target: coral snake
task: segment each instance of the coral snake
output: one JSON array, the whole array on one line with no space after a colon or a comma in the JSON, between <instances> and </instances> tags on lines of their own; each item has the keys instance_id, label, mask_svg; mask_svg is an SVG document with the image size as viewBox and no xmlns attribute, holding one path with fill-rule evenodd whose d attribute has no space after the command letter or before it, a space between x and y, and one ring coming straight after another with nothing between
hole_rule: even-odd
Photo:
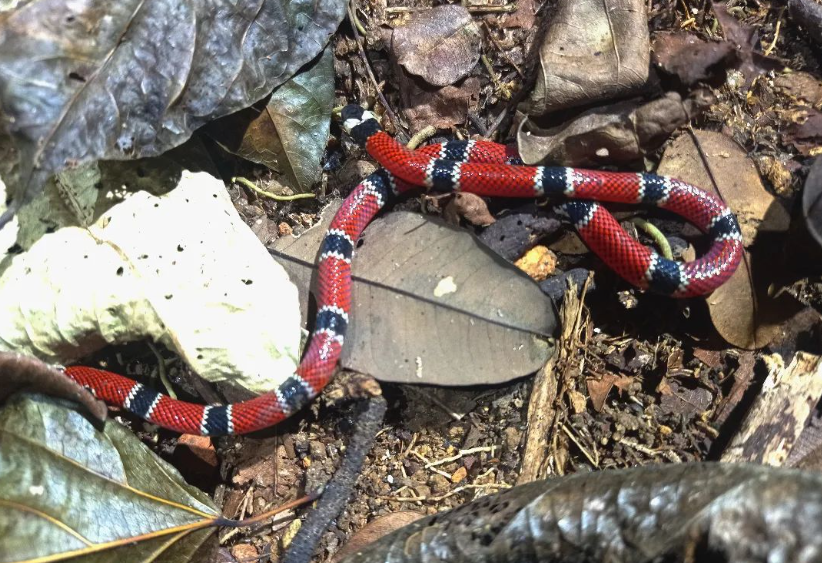
<instances>
[{"instance_id":1,"label":"coral snake","mask_svg":"<svg viewBox=\"0 0 822 563\"><path fill-rule=\"evenodd\" d=\"M559 206L569 217L582 239L605 263L627 281L640 288L675 297L690 297L708 294L730 278L741 260L743 249L741 234L735 217L721 200L691 185L672 178L642 173L617 173L558 167L522 166L514 150L503 145L479 141L454 141L410 151L381 130L373 114L351 104L343 110L344 129L384 167L363 180L343 202L324 238L318 258L318 310L310 342L298 368L273 391L244 402L206 406L171 399L132 380L107 371L79 366L66 367L66 373L102 400L121 407L157 425L180 432L207 435L241 434L272 426L295 413L315 397L331 379L342 349L351 307L351 262L355 245L365 227L393 196L421 186L440 193L460 190L486 196L538 198L545 196L559 196L568 199ZM706 254L693 262L681 264L664 258L631 238L596 201L653 205L681 215L711 237L712 243Z\"/></svg>"}]
</instances>

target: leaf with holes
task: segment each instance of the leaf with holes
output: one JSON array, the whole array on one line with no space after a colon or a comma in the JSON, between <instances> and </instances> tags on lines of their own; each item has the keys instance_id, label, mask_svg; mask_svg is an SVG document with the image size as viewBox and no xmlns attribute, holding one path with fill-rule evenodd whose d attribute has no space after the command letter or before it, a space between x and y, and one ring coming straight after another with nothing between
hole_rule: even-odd
<instances>
[{"instance_id":1,"label":"leaf with holes","mask_svg":"<svg viewBox=\"0 0 822 563\"><path fill-rule=\"evenodd\" d=\"M220 517L216 507L206 494L187 484L173 467L156 456L131 433L117 423L106 424L104 431L97 430L83 415L59 402L39 395L17 394L0 411L0 542L0 558L2 562L37 560L107 561L115 559L121 563L155 560L171 563L207 560L213 533Z\"/></svg>"},{"instance_id":2,"label":"leaf with holes","mask_svg":"<svg viewBox=\"0 0 822 563\"><path fill-rule=\"evenodd\" d=\"M31 199L49 175L66 168L101 159L128 159L157 155L187 140L193 131L214 118L242 109L267 95L321 51L345 14L345 2L338 0L262 0L248 3L165 0L86 1L44 0L23 3L0 17L0 105L5 113L5 122L21 154L21 173L14 206Z\"/></svg>"},{"instance_id":3,"label":"leaf with holes","mask_svg":"<svg viewBox=\"0 0 822 563\"><path fill-rule=\"evenodd\" d=\"M556 326L553 304L525 274L500 258L467 232L417 214L397 211L375 221L365 230L353 262L354 279L351 318L341 362L344 367L366 373L384 381L428 383L447 385L472 385L504 382L533 372L542 366L554 349L548 340ZM308 287L315 270L314 262L326 227L335 209L330 206L325 210L323 221L298 238L284 238L277 241L272 251L301 290ZM303 312L307 310L307 297L302 293Z\"/></svg>"}]
</instances>

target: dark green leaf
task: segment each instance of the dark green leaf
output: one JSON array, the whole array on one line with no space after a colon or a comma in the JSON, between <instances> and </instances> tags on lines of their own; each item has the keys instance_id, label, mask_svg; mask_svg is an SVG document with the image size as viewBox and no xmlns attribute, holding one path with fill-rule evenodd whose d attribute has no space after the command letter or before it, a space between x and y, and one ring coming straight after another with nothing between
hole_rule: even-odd
<instances>
[{"instance_id":1,"label":"dark green leaf","mask_svg":"<svg viewBox=\"0 0 822 563\"><path fill-rule=\"evenodd\" d=\"M71 2L67 0L30 1L0 16L0 104L21 155L21 177L14 205L30 200L48 175L79 163L103 159L126 159L157 155L185 141L194 129L217 117L242 109L269 94L321 51L345 14L345 3L341 0L260 0L248 3L166 0L140 0Z\"/></svg>"},{"instance_id":2,"label":"dark green leaf","mask_svg":"<svg viewBox=\"0 0 822 563\"><path fill-rule=\"evenodd\" d=\"M231 152L248 160L265 165L284 177L282 181L300 192L307 192L319 178L322 171L321 160L329 135L330 118L334 102L334 78L333 55L330 48L326 48L323 54L313 65L278 88L262 109L255 107L234 114L209 125L208 130L219 144Z\"/></svg>"}]
</instances>

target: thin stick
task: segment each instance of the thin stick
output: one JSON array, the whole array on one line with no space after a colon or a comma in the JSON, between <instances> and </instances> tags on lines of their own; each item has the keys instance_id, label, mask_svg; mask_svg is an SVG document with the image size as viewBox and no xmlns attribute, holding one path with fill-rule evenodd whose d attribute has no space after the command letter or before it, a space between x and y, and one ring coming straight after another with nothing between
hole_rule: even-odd
<instances>
[{"instance_id":1,"label":"thin stick","mask_svg":"<svg viewBox=\"0 0 822 563\"><path fill-rule=\"evenodd\" d=\"M292 201L302 199L316 198L315 194L311 193L288 195L279 195L263 190L247 179L243 177L234 177L230 180L234 183L238 183L250 189L259 194L277 201Z\"/></svg>"}]
</instances>

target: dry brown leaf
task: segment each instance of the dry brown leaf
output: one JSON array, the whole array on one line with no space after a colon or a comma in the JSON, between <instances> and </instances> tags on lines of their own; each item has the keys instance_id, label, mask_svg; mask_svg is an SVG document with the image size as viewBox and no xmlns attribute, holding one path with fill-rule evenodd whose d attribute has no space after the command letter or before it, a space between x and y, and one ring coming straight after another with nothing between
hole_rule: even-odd
<instances>
[{"instance_id":1,"label":"dry brown leaf","mask_svg":"<svg viewBox=\"0 0 822 563\"><path fill-rule=\"evenodd\" d=\"M368 545L386 535L415 521L424 516L422 513L411 511L400 511L381 516L370 522L364 527L352 536L348 543L335 555L332 563L337 563L348 556L361 550Z\"/></svg>"},{"instance_id":2,"label":"dry brown leaf","mask_svg":"<svg viewBox=\"0 0 822 563\"><path fill-rule=\"evenodd\" d=\"M405 25L394 30L389 47L390 53L396 62L410 73L420 77L428 83L437 86L446 86L454 83L468 75L479 60L481 44L481 34L469 11L461 5L444 5L414 13Z\"/></svg>"},{"instance_id":3,"label":"dry brown leaf","mask_svg":"<svg viewBox=\"0 0 822 563\"><path fill-rule=\"evenodd\" d=\"M652 50L652 59L654 64L665 72L677 77L683 85L689 86L701 81L707 81L711 82L724 79L725 75L725 69L733 64L736 59L734 47L727 41L705 41L693 34L684 32L655 34Z\"/></svg>"},{"instance_id":4,"label":"dry brown leaf","mask_svg":"<svg viewBox=\"0 0 822 563\"><path fill-rule=\"evenodd\" d=\"M439 129L449 129L457 125L465 123L468 113L477 110L480 92L480 80L475 77L469 77L456 84L439 88L428 86L399 68L396 73L400 84L400 96L405 113L409 120L412 131L418 131L428 126L433 126Z\"/></svg>"},{"instance_id":5,"label":"dry brown leaf","mask_svg":"<svg viewBox=\"0 0 822 563\"><path fill-rule=\"evenodd\" d=\"M694 137L699 141L699 149L690 135L681 135L665 152L657 173L679 178L716 194L713 181L717 182L718 192L737 216L741 227L745 246L749 248L758 236L786 232L790 219L788 213L765 189L754 164L732 139L718 132L696 131ZM775 276L774 257L770 252L762 253L755 250L746 253L745 259L731 279L706 299L712 321L719 334L729 343L742 348L757 348L765 345L778 334L781 322L796 313L795 301L784 295L775 299L768 295ZM700 156L700 148L705 157L708 169Z\"/></svg>"},{"instance_id":6,"label":"dry brown leaf","mask_svg":"<svg viewBox=\"0 0 822 563\"><path fill-rule=\"evenodd\" d=\"M496 221L489 211L487 204L481 196L468 192L458 192L449 201L444 210L444 218L451 223L458 223L460 216L473 225L480 226L488 226L492 224Z\"/></svg>"},{"instance_id":7,"label":"dry brown leaf","mask_svg":"<svg viewBox=\"0 0 822 563\"><path fill-rule=\"evenodd\" d=\"M569 166L595 166L640 160L646 152L657 149L676 129L688 121L708 100L700 97L682 101L678 93L672 92L661 98L644 104L638 101L627 101L587 110L570 122L544 130L529 120L523 120L517 135L518 148L523 161L529 164L547 162L558 163Z\"/></svg>"},{"instance_id":8,"label":"dry brown leaf","mask_svg":"<svg viewBox=\"0 0 822 563\"><path fill-rule=\"evenodd\" d=\"M543 115L560 109L585 105L600 100L607 100L636 93L647 82L649 65L649 39L645 0L561 0L554 13L539 50L540 61L536 83L527 106L527 113L532 116Z\"/></svg>"}]
</instances>

